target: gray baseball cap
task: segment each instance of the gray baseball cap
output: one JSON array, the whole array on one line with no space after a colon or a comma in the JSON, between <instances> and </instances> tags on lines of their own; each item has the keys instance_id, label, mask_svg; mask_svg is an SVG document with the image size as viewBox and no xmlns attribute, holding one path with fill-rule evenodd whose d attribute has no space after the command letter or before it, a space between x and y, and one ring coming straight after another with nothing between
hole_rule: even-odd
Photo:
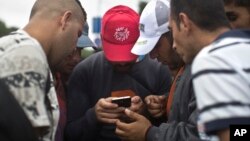
<instances>
[{"instance_id":1,"label":"gray baseball cap","mask_svg":"<svg viewBox=\"0 0 250 141\"><path fill-rule=\"evenodd\" d=\"M85 22L83 29L82 35L78 38L77 45L78 48L91 47L96 47L96 45L94 43L88 36L89 27L87 22Z\"/></svg>"}]
</instances>

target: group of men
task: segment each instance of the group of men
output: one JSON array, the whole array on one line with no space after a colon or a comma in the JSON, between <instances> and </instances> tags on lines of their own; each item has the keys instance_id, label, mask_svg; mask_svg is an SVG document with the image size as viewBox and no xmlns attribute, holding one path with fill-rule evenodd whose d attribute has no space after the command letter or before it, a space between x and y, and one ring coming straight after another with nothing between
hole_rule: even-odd
<instances>
[{"instance_id":1,"label":"group of men","mask_svg":"<svg viewBox=\"0 0 250 141\"><path fill-rule=\"evenodd\" d=\"M101 35L103 50L81 61L80 55L82 47L95 46L87 36L88 28L86 23L87 15L79 0L37 0L32 9L29 23L23 28L0 39L0 81L1 89L0 96L8 101L0 108L1 113L7 113L3 106L9 107L23 118L18 122L13 122L13 115L7 114L0 118L1 127L7 126L6 130L0 128L0 140L12 140L77 141L117 141L121 140L132 141L163 141L168 140L179 141L214 140L209 135L217 135L221 141L229 141L229 125L234 124L250 124L250 92L250 59L249 55L250 49L250 17L250 2L246 0L155 0L150 0L140 15L127 6L120 5L110 8L102 17ZM131 106L127 108L121 107L112 102L113 97L131 96ZM22 129L22 134L18 134L17 129ZM239 30L232 30L232 28L244 28ZM16 129L11 123L17 125Z\"/></svg>"}]
</instances>

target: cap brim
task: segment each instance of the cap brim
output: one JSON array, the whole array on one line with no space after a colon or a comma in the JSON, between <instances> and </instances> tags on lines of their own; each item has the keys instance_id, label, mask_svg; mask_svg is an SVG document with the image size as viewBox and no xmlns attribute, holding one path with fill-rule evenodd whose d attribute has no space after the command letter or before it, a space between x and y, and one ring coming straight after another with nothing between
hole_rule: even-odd
<instances>
[{"instance_id":1,"label":"cap brim","mask_svg":"<svg viewBox=\"0 0 250 141\"><path fill-rule=\"evenodd\" d=\"M138 56L131 53L131 46L135 45L133 44L124 45L112 44L108 42L104 41L102 42L103 44L103 50L107 59L110 61L117 62L128 62L136 60Z\"/></svg>"},{"instance_id":2,"label":"cap brim","mask_svg":"<svg viewBox=\"0 0 250 141\"><path fill-rule=\"evenodd\" d=\"M82 35L78 38L77 46L78 48L91 47L96 47L96 46L91 40L88 36Z\"/></svg>"},{"instance_id":3,"label":"cap brim","mask_svg":"<svg viewBox=\"0 0 250 141\"><path fill-rule=\"evenodd\" d=\"M149 53L155 46L161 36L149 37L143 36L143 34L141 34L140 37L139 37L131 51L133 54L138 55L144 55Z\"/></svg>"}]
</instances>

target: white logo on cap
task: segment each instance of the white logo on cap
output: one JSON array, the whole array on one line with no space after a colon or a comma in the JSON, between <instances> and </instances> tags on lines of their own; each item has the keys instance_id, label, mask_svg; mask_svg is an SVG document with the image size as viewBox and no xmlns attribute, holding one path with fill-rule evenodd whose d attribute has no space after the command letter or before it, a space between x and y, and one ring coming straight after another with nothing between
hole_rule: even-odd
<instances>
[{"instance_id":1,"label":"white logo on cap","mask_svg":"<svg viewBox=\"0 0 250 141\"><path fill-rule=\"evenodd\" d=\"M115 33L114 34L115 39L119 41L124 41L124 40L128 39L130 31L127 30L129 29L124 27L120 27L118 28L117 28Z\"/></svg>"}]
</instances>

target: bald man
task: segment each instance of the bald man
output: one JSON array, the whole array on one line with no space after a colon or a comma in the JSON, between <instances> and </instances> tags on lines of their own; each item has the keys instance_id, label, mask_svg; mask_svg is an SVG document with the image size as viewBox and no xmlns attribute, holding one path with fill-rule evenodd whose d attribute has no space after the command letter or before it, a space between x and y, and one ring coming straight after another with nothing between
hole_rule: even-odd
<instances>
[{"instance_id":1,"label":"bald man","mask_svg":"<svg viewBox=\"0 0 250 141\"><path fill-rule=\"evenodd\" d=\"M58 104L55 91L52 82L53 81L50 75L53 68L65 57L73 52L78 38L81 34L82 30L82 26L86 20L86 14L79 1L73 0L37 0L34 5L31 12L30 20L24 28L12 33L11 34L0 39L0 64L1 68L0 73L0 77L6 84L21 106L35 130L39 139L48 141L50 140L54 140L54 135L58 120Z\"/></svg>"}]
</instances>

